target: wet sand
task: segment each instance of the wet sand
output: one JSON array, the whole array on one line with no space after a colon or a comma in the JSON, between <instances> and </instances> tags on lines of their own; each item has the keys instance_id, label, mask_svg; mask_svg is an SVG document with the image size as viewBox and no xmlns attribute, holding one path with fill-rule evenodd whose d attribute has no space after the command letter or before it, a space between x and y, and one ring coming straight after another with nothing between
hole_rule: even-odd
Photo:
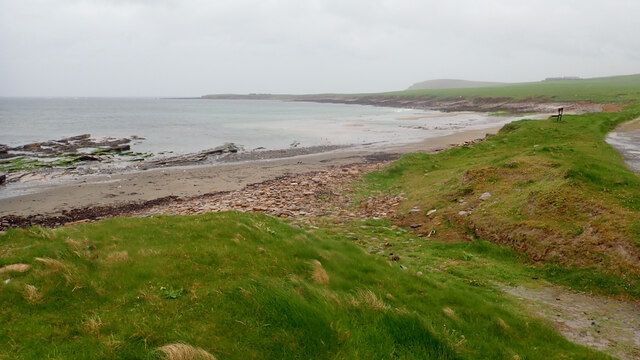
<instances>
[{"instance_id":1,"label":"wet sand","mask_svg":"<svg viewBox=\"0 0 640 360\"><path fill-rule=\"evenodd\" d=\"M41 185L30 190L35 192L29 194L0 199L0 217L10 216L55 215L67 210L91 207L117 206L132 203L137 203L169 197L193 197L216 192L239 190L249 185L275 179L284 175L306 173L352 164L387 161L396 158L403 153L421 151L429 152L483 138L488 134L496 133L501 127L495 127L486 129L461 131L451 135L427 139L422 142L404 145L351 149L341 149L327 152L276 159L251 161L236 163L153 169L132 173L81 177L75 182L53 186Z\"/></svg>"}]
</instances>

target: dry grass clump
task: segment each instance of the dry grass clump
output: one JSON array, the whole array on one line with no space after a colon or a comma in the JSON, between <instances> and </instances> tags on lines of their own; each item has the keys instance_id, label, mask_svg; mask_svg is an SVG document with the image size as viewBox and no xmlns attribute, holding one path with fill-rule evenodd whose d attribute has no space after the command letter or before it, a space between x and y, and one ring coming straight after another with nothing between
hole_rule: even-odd
<instances>
[{"instance_id":1,"label":"dry grass clump","mask_svg":"<svg viewBox=\"0 0 640 360\"><path fill-rule=\"evenodd\" d=\"M16 263L18 264L12 264L1 267L0 268L0 274L6 273L13 272L23 273L29 270L31 267L30 265L21 263Z\"/></svg>"},{"instance_id":2,"label":"dry grass clump","mask_svg":"<svg viewBox=\"0 0 640 360\"><path fill-rule=\"evenodd\" d=\"M444 307L442 310L445 315L450 318L455 319L456 319L456 315L454 310L449 307Z\"/></svg>"},{"instance_id":3,"label":"dry grass clump","mask_svg":"<svg viewBox=\"0 0 640 360\"><path fill-rule=\"evenodd\" d=\"M328 289L324 288L322 289L321 289L319 293L322 297L328 301L333 303L339 305L343 302L339 295Z\"/></svg>"},{"instance_id":4,"label":"dry grass clump","mask_svg":"<svg viewBox=\"0 0 640 360\"><path fill-rule=\"evenodd\" d=\"M216 358L205 350L185 344L181 343L175 343L173 344L167 344L157 349L164 354L164 359L169 360L216 360Z\"/></svg>"},{"instance_id":5,"label":"dry grass clump","mask_svg":"<svg viewBox=\"0 0 640 360\"><path fill-rule=\"evenodd\" d=\"M75 250L79 250L83 248L85 244L83 242L73 239L66 239L65 242L71 249Z\"/></svg>"},{"instance_id":6,"label":"dry grass clump","mask_svg":"<svg viewBox=\"0 0 640 360\"><path fill-rule=\"evenodd\" d=\"M66 239L65 242L77 257L93 260L97 258L97 253L93 250L95 250L95 246L93 244L86 240L81 241L73 239Z\"/></svg>"},{"instance_id":7,"label":"dry grass clump","mask_svg":"<svg viewBox=\"0 0 640 360\"><path fill-rule=\"evenodd\" d=\"M35 304L41 301L43 297L41 292L33 285L27 284L25 286L23 295L26 301L31 304Z\"/></svg>"},{"instance_id":8,"label":"dry grass clump","mask_svg":"<svg viewBox=\"0 0 640 360\"><path fill-rule=\"evenodd\" d=\"M354 306L360 307L360 306L368 308L373 310L380 311L385 310L389 307L382 300L377 297L375 293L370 290L358 290L358 291L355 297L351 298L350 303Z\"/></svg>"},{"instance_id":9,"label":"dry grass clump","mask_svg":"<svg viewBox=\"0 0 640 360\"><path fill-rule=\"evenodd\" d=\"M71 265L59 260L46 257L44 258L36 257L34 260L44 265L50 273L61 273L69 284L73 283L80 287L78 279L75 268Z\"/></svg>"},{"instance_id":10,"label":"dry grass clump","mask_svg":"<svg viewBox=\"0 0 640 360\"><path fill-rule=\"evenodd\" d=\"M326 285L329 283L329 276L325 269L323 267L320 261L316 260L311 261L312 269L312 277L313 281L319 284Z\"/></svg>"},{"instance_id":11,"label":"dry grass clump","mask_svg":"<svg viewBox=\"0 0 640 360\"><path fill-rule=\"evenodd\" d=\"M69 270L68 269L64 262L61 261L56 259L48 258L44 258L36 257L35 260L40 263L44 265L50 270L54 272L66 272Z\"/></svg>"},{"instance_id":12,"label":"dry grass clump","mask_svg":"<svg viewBox=\"0 0 640 360\"><path fill-rule=\"evenodd\" d=\"M156 249L143 248L138 250L138 255L143 256L155 256L160 255L161 252L160 251Z\"/></svg>"},{"instance_id":13,"label":"dry grass clump","mask_svg":"<svg viewBox=\"0 0 640 360\"><path fill-rule=\"evenodd\" d=\"M127 251L116 251L118 252L113 252L108 255L107 255L106 259L105 259L107 263L116 263L128 261L129 257Z\"/></svg>"},{"instance_id":14,"label":"dry grass clump","mask_svg":"<svg viewBox=\"0 0 640 360\"><path fill-rule=\"evenodd\" d=\"M30 227L27 231L34 236L40 238L50 240L54 238L54 231L50 229L39 226Z\"/></svg>"},{"instance_id":15,"label":"dry grass clump","mask_svg":"<svg viewBox=\"0 0 640 360\"><path fill-rule=\"evenodd\" d=\"M94 316L87 318L83 323L83 327L85 331L89 334L94 335L98 335L103 325L103 323L100 317L98 316Z\"/></svg>"},{"instance_id":16,"label":"dry grass clump","mask_svg":"<svg viewBox=\"0 0 640 360\"><path fill-rule=\"evenodd\" d=\"M505 331L510 329L510 327L502 318L498 318L497 320L497 324L500 329L505 330Z\"/></svg>"}]
</instances>

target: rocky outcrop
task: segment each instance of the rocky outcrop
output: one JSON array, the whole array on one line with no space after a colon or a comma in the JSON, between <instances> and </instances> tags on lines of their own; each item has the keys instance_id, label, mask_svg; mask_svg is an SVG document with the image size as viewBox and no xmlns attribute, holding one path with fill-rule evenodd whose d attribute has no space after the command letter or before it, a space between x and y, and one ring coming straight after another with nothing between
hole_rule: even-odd
<instances>
[{"instance_id":1,"label":"rocky outcrop","mask_svg":"<svg viewBox=\"0 0 640 360\"><path fill-rule=\"evenodd\" d=\"M129 144L133 138L115 138L93 139L89 133L50 141L32 143L6 149L4 152L10 155L25 155L39 157L53 157L78 153L79 149L96 149L95 152L102 154L110 152L119 152L128 151L131 149ZM2 148L0 148L0 154L2 154Z\"/></svg>"},{"instance_id":2,"label":"rocky outcrop","mask_svg":"<svg viewBox=\"0 0 640 360\"><path fill-rule=\"evenodd\" d=\"M228 154L234 154L243 150L243 147L232 143L224 143L226 144L196 153L166 157L161 159L153 160L147 162L140 168L145 169L159 167L193 165L204 163L210 160L217 160L220 156Z\"/></svg>"}]
</instances>

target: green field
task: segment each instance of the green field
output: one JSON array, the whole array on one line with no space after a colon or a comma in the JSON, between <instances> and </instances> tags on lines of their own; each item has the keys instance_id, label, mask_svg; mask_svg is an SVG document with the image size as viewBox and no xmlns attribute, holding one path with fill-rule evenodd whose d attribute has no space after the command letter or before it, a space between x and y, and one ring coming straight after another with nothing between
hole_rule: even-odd
<instances>
[{"instance_id":1,"label":"green field","mask_svg":"<svg viewBox=\"0 0 640 360\"><path fill-rule=\"evenodd\" d=\"M161 358L156 348L171 343L185 343L205 349L219 359L368 359L372 358L429 359L522 358L530 359L567 358L608 358L567 341L542 322L521 314L518 307L482 278L477 283L447 272L431 271L421 276L366 254L343 234L322 230L300 230L268 216L230 213L200 216L141 219L116 219L55 230L38 228L11 231L2 237L2 262L32 264L31 271L16 276L0 291L1 352L10 359L38 359L49 358L90 359L102 358L143 359ZM445 251L427 251L433 261L470 257L475 252L516 273L521 266L490 244L477 244L471 247L456 245ZM420 240L407 232L383 223L358 226L357 238L369 239L382 233L393 244Z\"/></svg>"},{"instance_id":2,"label":"green field","mask_svg":"<svg viewBox=\"0 0 640 360\"><path fill-rule=\"evenodd\" d=\"M117 218L53 229L40 228L14 229L0 235L0 359L224 359L608 359L607 355L567 341L552 327L503 292L504 287L562 285L568 288L636 301L640 298L640 178L626 167L621 157L603 138L618 124L640 117L640 76L574 82L524 84L492 88L402 92L402 96L465 96L570 99L626 103L621 112L564 116L564 122L523 120L507 125L499 133L475 145L455 148L433 154L410 154L354 184L355 207L370 198L400 194L404 197L397 218L340 223L330 218L313 219L313 226L304 226L260 214L232 212L183 217ZM190 351L190 356L179 356L179 350Z\"/></svg>"},{"instance_id":3,"label":"green field","mask_svg":"<svg viewBox=\"0 0 640 360\"><path fill-rule=\"evenodd\" d=\"M640 74L632 75L576 80L547 81L527 83L520 83L501 86L459 89L410 90L380 94L387 96L413 97L468 98L509 98L518 100L557 101L591 101L601 103L625 103L634 102L640 99Z\"/></svg>"}]
</instances>

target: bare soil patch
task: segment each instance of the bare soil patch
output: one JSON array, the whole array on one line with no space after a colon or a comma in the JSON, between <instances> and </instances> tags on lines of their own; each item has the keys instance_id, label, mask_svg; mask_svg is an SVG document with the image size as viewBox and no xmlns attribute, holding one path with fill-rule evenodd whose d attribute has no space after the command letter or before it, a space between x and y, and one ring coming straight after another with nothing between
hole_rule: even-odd
<instances>
[{"instance_id":1,"label":"bare soil patch","mask_svg":"<svg viewBox=\"0 0 640 360\"><path fill-rule=\"evenodd\" d=\"M525 307L530 311L552 323L565 337L577 343L598 349L624 360L640 359L640 303L617 300L605 297L579 293L555 286L543 286L535 288L519 286L517 287L505 287L503 290L521 300Z\"/></svg>"}]
</instances>

